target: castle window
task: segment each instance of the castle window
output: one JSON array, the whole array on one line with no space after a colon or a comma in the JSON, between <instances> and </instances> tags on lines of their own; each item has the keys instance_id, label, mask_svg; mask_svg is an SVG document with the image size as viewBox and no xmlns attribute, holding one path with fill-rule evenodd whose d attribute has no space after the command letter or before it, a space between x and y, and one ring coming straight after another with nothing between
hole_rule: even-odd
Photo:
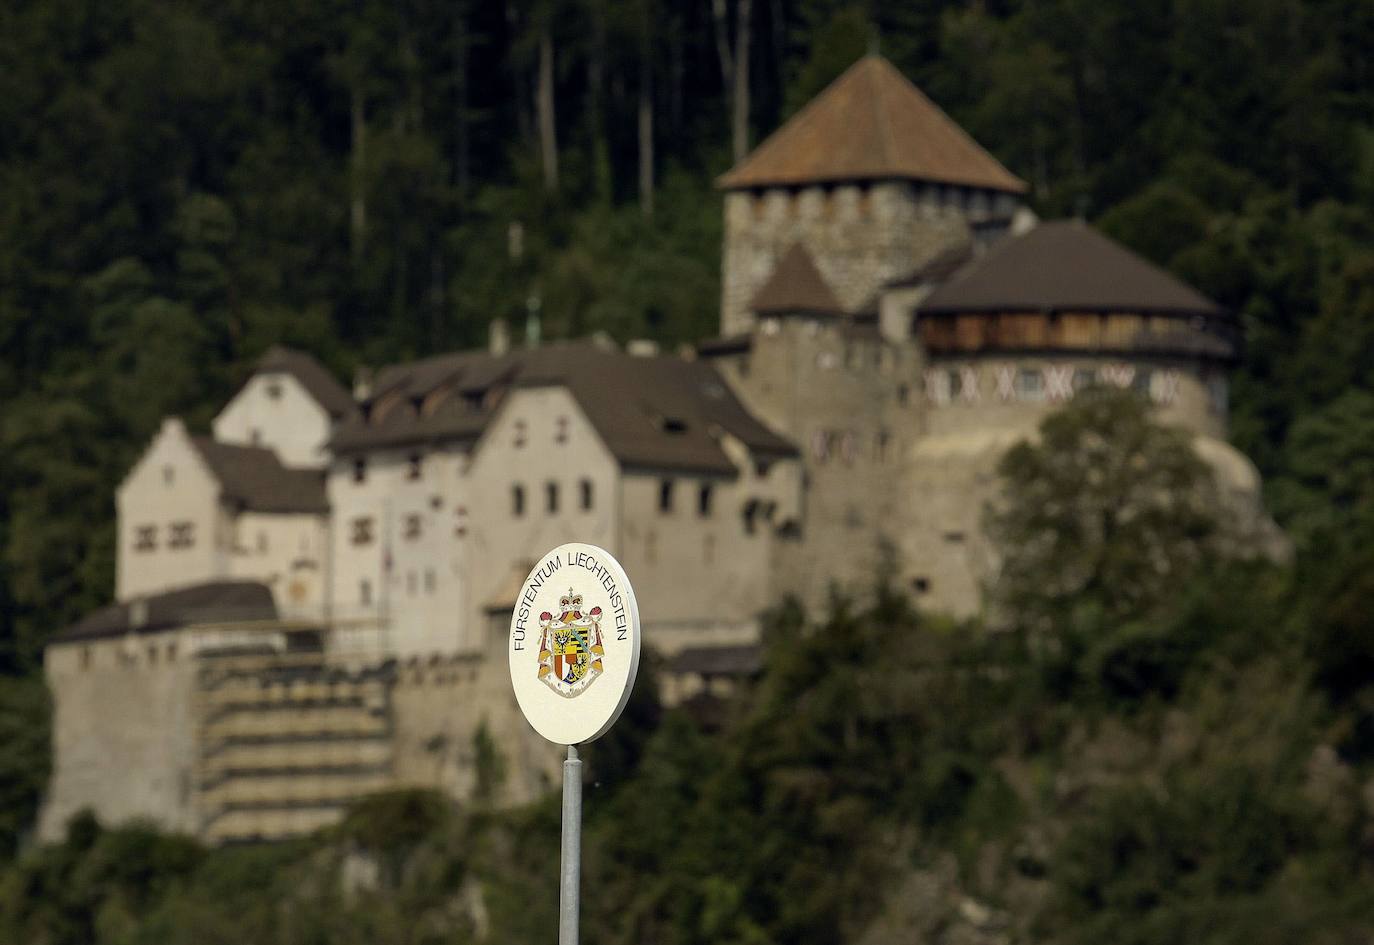
<instances>
[{"instance_id":1,"label":"castle window","mask_svg":"<svg viewBox=\"0 0 1374 945\"><path fill-rule=\"evenodd\" d=\"M421 479L422 473L422 455L418 453L413 453L408 456L407 479L413 481L417 481Z\"/></svg>"},{"instance_id":2,"label":"castle window","mask_svg":"<svg viewBox=\"0 0 1374 945\"><path fill-rule=\"evenodd\" d=\"M168 642L166 649L166 659L168 663L175 662L177 655L177 646L175 642Z\"/></svg>"},{"instance_id":3,"label":"castle window","mask_svg":"<svg viewBox=\"0 0 1374 945\"><path fill-rule=\"evenodd\" d=\"M876 462L884 462L888 459L888 455L890 442L890 433L885 430L880 430L876 435L874 454Z\"/></svg>"},{"instance_id":4,"label":"castle window","mask_svg":"<svg viewBox=\"0 0 1374 945\"><path fill-rule=\"evenodd\" d=\"M373 539L373 519L369 517L356 517L351 522L351 539L353 545L360 546L369 545Z\"/></svg>"},{"instance_id":5,"label":"castle window","mask_svg":"<svg viewBox=\"0 0 1374 945\"><path fill-rule=\"evenodd\" d=\"M555 436L555 442L559 444L564 444L568 441L569 435L569 422L567 417L558 417L556 421Z\"/></svg>"},{"instance_id":6,"label":"castle window","mask_svg":"<svg viewBox=\"0 0 1374 945\"><path fill-rule=\"evenodd\" d=\"M912 587L915 592L919 594L924 594L930 591L930 578L923 576L916 576L911 580Z\"/></svg>"},{"instance_id":7,"label":"castle window","mask_svg":"<svg viewBox=\"0 0 1374 945\"><path fill-rule=\"evenodd\" d=\"M515 421L515 429L514 448L524 448L526 441L527 425L525 420L519 419Z\"/></svg>"},{"instance_id":8,"label":"castle window","mask_svg":"<svg viewBox=\"0 0 1374 945\"><path fill-rule=\"evenodd\" d=\"M943 535L944 540L948 543L953 544L960 544L964 542L965 538L965 532L954 530L952 531L946 531Z\"/></svg>"},{"instance_id":9,"label":"castle window","mask_svg":"<svg viewBox=\"0 0 1374 945\"><path fill-rule=\"evenodd\" d=\"M366 460L362 458L354 459L353 468L353 482L360 484L365 482L367 473Z\"/></svg>"},{"instance_id":10,"label":"castle window","mask_svg":"<svg viewBox=\"0 0 1374 945\"><path fill-rule=\"evenodd\" d=\"M147 657L149 665L156 665L158 660L158 647L154 644L150 644L147 649Z\"/></svg>"},{"instance_id":11,"label":"castle window","mask_svg":"<svg viewBox=\"0 0 1374 945\"><path fill-rule=\"evenodd\" d=\"M588 511L592 509L593 505L593 484L591 480L583 478L580 482L580 506L583 511Z\"/></svg>"},{"instance_id":12,"label":"castle window","mask_svg":"<svg viewBox=\"0 0 1374 945\"><path fill-rule=\"evenodd\" d=\"M135 536L134 551L151 551L156 549L156 532L157 530L155 525L144 525L137 528L135 532Z\"/></svg>"},{"instance_id":13,"label":"castle window","mask_svg":"<svg viewBox=\"0 0 1374 945\"><path fill-rule=\"evenodd\" d=\"M455 508L455 522L454 535L459 538L464 537L466 533L466 510L465 506L459 506Z\"/></svg>"},{"instance_id":14,"label":"castle window","mask_svg":"<svg viewBox=\"0 0 1374 945\"><path fill-rule=\"evenodd\" d=\"M713 489L712 484L708 483L702 483L699 489L698 498L698 510L699 516L704 518L710 516L712 511Z\"/></svg>"},{"instance_id":15,"label":"castle window","mask_svg":"<svg viewBox=\"0 0 1374 945\"><path fill-rule=\"evenodd\" d=\"M559 506L559 488L556 482L551 481L546 484L546 500L547 510L549 514L557 514Z\"/></svg>"},{"instance_id":16,"label":"castle window","mask_svg":"<svg viewBox=\"0 0 1374 945\"><path fill-rule=\"evenodd\" d=\"M897 387L896 393L898 404L904 406L908 404L910 395L910 390L908 385L900 383Z\"/></svg>"},{"instance_id":17,"label":"castle window","mask_svg":"<svg viewBox=\"0 0 1374 945\"><path fill-rule=\"evenodd\" d=\"M268 399L274 401L278 401L282 400L283 390L281 383L277 381L272 381L267 384L265 390Z\"/></svg>"},{"instance_id":18,"label":"castle window","mask_svg":"<svg viewBox=\"0 0 1374 945\"><path fill-rule=\"evenodd\" d=\"M519 517L523 515L525 510L525 493L522 485L515 483L512 487L512 512L514 516Z\"/></svg>"},{"instance_id":19,"label":"castle window","mask_svg":"<svg viewBox=\"0 0 1374 945\"><path fill-rule=\"evenodd\" d=\"M359 583L359 601L362 606L370 606L372 602L372 586L370 581L366 579L362 579Z\"/></svg>"},{"instance_id":20,"label":"castle window","mask_svg":"<svg viewBox=\"0 0 1374 945\"><path fill-rule=\"evenodd\" d=\"M414 513L406 515L404 520L403 537L409 540L415 540L420 538L422 533L422 518L420 514Z\"/></svg>"},{"instance_id":21,"label":"castle window","mask_svg":"<svg viewBox=\"0 0 1374 945\"><path fill-rule=\"evenodd\" d=\"M175 468L171 465L167 465L163 467L162 473L164 485L170 486L174 483L175 473Z\"/></svg>"},{"instance_id":22,"label":"castle window","mask_svg":"<svg viewBox=\"0 0 1374 945\"><path fill-rule=\"evenodd\" d=\"M673 481L666 479L661 481L659 485L658 502L658 508L661 513L668 514L672 512L673 506Z\"/></svg>"},{"instance_id":23,"label":"castle window","mask_svg":"<svg viewBox=\"0 0 1374 945\"><path fill-rule=\"evenodd\" d=\"M750 535L755 534L756 518L760 510L761 503L756 499L750 499L744 505L742 509L742 515L744 530L746 534Z\"/></svg>"},{"instance_id":24,"label":"castle window","mask_svg":"<svg viewBox=\"0 0 1374 945\"><path fill-rule=\"evenodd\" d=\"M1015 388L1018 399L1029 402L1039 402L1045 399L1045 380L1043 372L1038 369L1023 368L1018 371L1015 378Z\"/></svg>"},{"instance_id":25,"label":"castle window","mask_svg":"<svg viewBox=\"0 0 1374 945\"><path fill-rule=\"evenodd\" d=\"M951 369L947 371L949 394L949 398L952 400L960 396L963 391L963 377L961 373L958 369Z\"/></svg>"}]
</instances>

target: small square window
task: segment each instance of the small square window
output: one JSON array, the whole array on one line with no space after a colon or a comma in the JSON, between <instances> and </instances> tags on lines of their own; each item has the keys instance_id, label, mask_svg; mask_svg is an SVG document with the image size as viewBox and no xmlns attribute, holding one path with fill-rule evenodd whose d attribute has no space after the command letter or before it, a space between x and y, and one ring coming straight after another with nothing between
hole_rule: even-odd
<instances>
[{"instance_id":1,"label":"small square window","mask_svg":"<svg viewBox=\"0 0 1374 945\"><path fill-rule=\"evenodd\" d=\"M134 549L137 551L150 551L155 550L157 545L156 536L157 530L155 525L144 525L137 528L135 532L135 538Z\"/></svg>"},{"instance_id":2,"label":"small square window","mask_svg":"<svg viewBox=\"0 0 1374 945\"><path fill-rule=\"evenodd\" d=\"M182 549L192 547L194 543L194 524L186 521L179 521L171 524L169 528L168 548Z\"/></svg>"},{"instance_id":3,"label":"small square window","mask_svg":"<svg viewBox=\"0 0 1374 945\"><path fill-rule=\"evenodd\" d=\"M373 519L369 517L359 517L353 519L351 523L351 540L354 545L362 546L369 545L373 539Z\"/></svg>"}]
</instances>

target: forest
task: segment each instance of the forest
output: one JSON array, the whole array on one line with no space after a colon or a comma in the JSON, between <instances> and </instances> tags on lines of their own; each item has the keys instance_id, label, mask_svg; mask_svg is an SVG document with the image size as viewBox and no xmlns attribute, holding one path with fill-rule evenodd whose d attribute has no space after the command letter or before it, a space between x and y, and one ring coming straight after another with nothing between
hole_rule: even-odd
<instances>
[{"instance_id":1,"label":"forest","mask_svg":"<svg viewBox=\"0 0 1374 945\"><path fill-rule=\"evenodd\" d=\"M448 0L303 0L289 5L232 0L13 0L0 8L0 705L0 926L7 940L53 942L542 940L549 915L514 891L552 882L524 839L552 824L557 809L454 811L426 795L378 798L333 835L288 848L204 852L185 839L77 822L64 846L31 849L27 840L49 762L40 656L45 638L112 595L114 489L165 414L202 428L257 357L274 342L308 348L337 372L484 342L492 318L547 340L600 331L674 345L712 335L719 313L720 200L713 179L862 54L880 51L1028 185L1041 217L1081 216L1215 298L1241 322L1245 348L1233 375L1231 437L1264 474L1267 505L1294 542L1291 563L1218 562L1199 549L1194 582L1123 612L1108 600L1045 601L1036 632L997 634L918 613L885 589L822 614L775 613L777 658L718 730L645 706L590 803L623 807L634 832L590 824L589 849L617 862L589 915L598 942L899 941L894 888L931 905L915 922L928 940L1363 941L1370 935L1367 885L1374 848L1374 88L1372 0ZM382 864L381 879L348 908L279 914L266 906L352 850ZM931 682L852 703L891 652L870 632L881 621L913 639L895 672ZM839 680L811 684L787 662L827 638L846 640ZM485 889L486 930L443 895L470 881ZM701 785L684 780L685 755L705 752L722 774ZM1124 760L1095 757L1122 743L1136 747ZM711 824L674 843L681 821Z\"/></svg>"}]
</instances>

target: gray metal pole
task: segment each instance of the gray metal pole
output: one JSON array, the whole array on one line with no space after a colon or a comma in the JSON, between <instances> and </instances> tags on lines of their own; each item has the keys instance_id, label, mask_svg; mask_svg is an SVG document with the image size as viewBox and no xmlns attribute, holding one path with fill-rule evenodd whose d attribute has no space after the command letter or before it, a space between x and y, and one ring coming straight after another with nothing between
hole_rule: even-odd
<instances>
[{"instance_id":1,"label":"gray metal pole","mask_svg":"<svg viewBox=\"0 0 1374 945\"><path fill-rule=\"evenodd\" d=\"M581 763L576 746L569 746L564 766L563 786L559 945L578 945L579 935L581 814L582 805Z\"/></svg>"}]
</instances>

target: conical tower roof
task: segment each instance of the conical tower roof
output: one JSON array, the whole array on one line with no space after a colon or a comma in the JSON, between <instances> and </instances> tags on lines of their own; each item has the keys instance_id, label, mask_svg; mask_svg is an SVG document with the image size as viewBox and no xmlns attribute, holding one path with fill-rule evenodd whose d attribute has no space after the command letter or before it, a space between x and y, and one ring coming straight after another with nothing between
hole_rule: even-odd
<instances>
[{"instance_id":1,"label":"conical tower roof","mask_svg":"<svg viewBox=\"0 0 1374 945\"><path fill-rule=\"evenodd\" d=\"M771 275L751 301L750 308L758 314L802 314L843 315L844 311L807 250L801 243L794 243L780 260Z\"/></svg>"},{"instance_id":2,"label":"conical tower roof","mask_svg":"<svg viewBox=\"0 0 1374 945\"><path fill-rule=\"evenodd\" d=\"M1027 188L886 60L873 54L857 62L717 182L725 190L770 186L791 186L852 181L910 179L1021 193Z\"/></svg>"}]
</instances>

